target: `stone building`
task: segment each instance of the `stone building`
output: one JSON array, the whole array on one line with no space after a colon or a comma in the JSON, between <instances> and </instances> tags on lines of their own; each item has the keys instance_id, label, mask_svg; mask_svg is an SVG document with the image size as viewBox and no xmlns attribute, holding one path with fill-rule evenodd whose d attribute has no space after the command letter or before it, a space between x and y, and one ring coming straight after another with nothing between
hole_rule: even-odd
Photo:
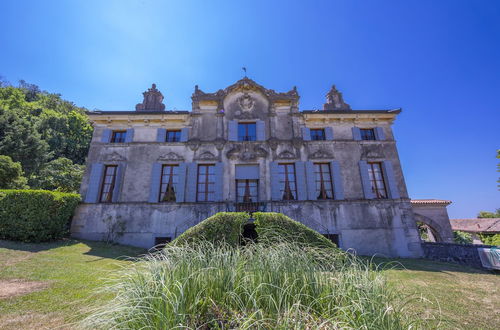
<instances>
[{"instance_id":1,"label":"stone building","mask_svg":"<svg viewBox=\"0 0 500 330\"><path fill-rule=\"evenodd\" d=\"M391 126L400 110L352 110L334 86L327 94L323 110L299 110L299 95L296 88L284 93L265 88L246 77L216 93L205 93L196 86L192 95L192 111L165 111L162 94L154 86L144 93L144 101L133 111L97 111L89 113L94 129L81 191L83 201L73 219L72 232L75 237L90 239L112 239L118 242L147 248L175 237L190 227L219 211L266 211L281 212L326 235L344 249L353 249L364 256L379 253L389 256L413 257L421 255L421 245Z\"/></svg>"}]
</instances>

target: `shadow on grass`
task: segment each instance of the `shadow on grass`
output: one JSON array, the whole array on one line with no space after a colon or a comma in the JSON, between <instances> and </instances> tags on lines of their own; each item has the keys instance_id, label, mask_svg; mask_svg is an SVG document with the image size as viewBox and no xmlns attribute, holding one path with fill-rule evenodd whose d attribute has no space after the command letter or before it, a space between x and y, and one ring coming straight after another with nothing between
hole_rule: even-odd
<instances>
[{"instance_id":1,"label":"shadow on grass","mask_svg":"<svg viewBox=\"0 0 500 330\"><path fill-rule=\"evenodd\" d=\"M0 240L0 248L5 248L5 249L21 251L30 252L38 252L45 251L66 246L74 245L80 243L79 241L71 239L63 239L61 240L48 242L32 243L4 240Z\"/></svg>"}]
</instances>

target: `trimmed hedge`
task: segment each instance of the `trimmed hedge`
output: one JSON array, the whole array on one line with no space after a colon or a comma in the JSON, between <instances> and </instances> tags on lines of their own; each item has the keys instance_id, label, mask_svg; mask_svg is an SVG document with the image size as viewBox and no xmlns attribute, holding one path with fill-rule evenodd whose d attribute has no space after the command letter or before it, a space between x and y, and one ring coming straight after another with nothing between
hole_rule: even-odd
<instances>
[{"instance_id":1,"label":"trimmed hedge","mask_svg":"<svg viewBox=\"0 0 500 330\"><path fill-rule=\"evenodd\" d=\"M27 242L39 242L60 239L69 233L69 230L71 218L80 200L79 194L57 192L40 190L0 190L0 239L15 240Z\"/></svg>"},{"instance_id":2,"label":"trimmed hedge","mask_svg":"<svg viewBox=\"0 0 500 330\"><path fill-rule=\"evenodd\" d=\"M267 244L276 244L284 241L289 242L293 242L308 246L324 248L336 248L335 244L321 234L299 222L295 221L281 213L267 212L258 212L253 214L255 221L255 226L258 236L258 241Z\"/></svg>"},{"instance_id":3,"label":"trimmed hedge","mask_svg":"<svg viewBox=\"0 0 500 330\"><path fill-rule=\"evenodd\" d=\"M225 243L231 246L235 246L239 245L241 233L244 225L249 220L249 214L242 212L220 212L204 220L198 224L190 228L175 239L172 243L181 245L187 243L195 243L199 241L208 241L215 244Z\"/></svg>"}]
</instances>

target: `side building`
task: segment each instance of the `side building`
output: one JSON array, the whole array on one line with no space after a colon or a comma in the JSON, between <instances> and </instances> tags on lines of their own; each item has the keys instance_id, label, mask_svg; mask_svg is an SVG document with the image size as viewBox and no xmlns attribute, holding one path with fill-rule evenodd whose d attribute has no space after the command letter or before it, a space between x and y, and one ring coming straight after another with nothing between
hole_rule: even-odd
<instances>
[{"instance_id":1,"label":"side building","mask_svg":"<svg viewBox=\"0 0 500 330\"><path fill-rule=\"evenodd\" d=\"M322 110L299 110L299 96L296 88L284 93L265 88L246 77L216 93L205 93L196 86L192 94L192 111L165 111L162 94L154 86L144 93L144 101L133 111L97 111L89 113L94 132L87 160L87 167L81 187L83 202L78 208L72 223L72 233L75 237L96 240L111 239L120 243L148 248L173 238L204 219L220 211L265 211L280 212L326 235L344 249L353 249L361 255L383 254L389 256L416 257L421 255L420 240L405 183L391 126L400 110L352 110L334 86L328 93Z\"/></svg>"}]
</instances>

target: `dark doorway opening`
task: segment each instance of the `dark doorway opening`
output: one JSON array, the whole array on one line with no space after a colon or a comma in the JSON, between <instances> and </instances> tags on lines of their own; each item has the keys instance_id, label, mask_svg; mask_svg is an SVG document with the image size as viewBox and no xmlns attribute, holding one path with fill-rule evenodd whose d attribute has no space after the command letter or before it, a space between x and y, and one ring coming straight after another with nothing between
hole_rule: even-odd
<instances>
[{"instance_id":1,"label":"dark doorway opening","mask_svg":"<svg viewBox=\"0 0 500 330\"><path fill-rule=\"evenodd\" d=\"M171 243L171 237L155 237L155 248L157 249L161 249L165 247L170 241Z\"/></svg>"},{"instance_id":2,"label":"dark doorway opening","mask_svg":"<svg viewBox=\"0 0 500 330\"><path fill-rule=\"evenodd\" d=\"M243 229L241 241L241 245L245 246L245 245L258 242L257 241L258 235L255 228L255 224L251 223L250 223L243 225Z\"/></svg>"},{"instance_id":3,"label":"dark doorway opening","mask_svg":"<svg viewBox=\"0 0 500 330\"><path fill-rule=\"evenodd\" d=\"M337 234L323 234L324 238L325 237L331 241L338 247L339 247L339 235Z\"/></svg>"}]
</instances>

